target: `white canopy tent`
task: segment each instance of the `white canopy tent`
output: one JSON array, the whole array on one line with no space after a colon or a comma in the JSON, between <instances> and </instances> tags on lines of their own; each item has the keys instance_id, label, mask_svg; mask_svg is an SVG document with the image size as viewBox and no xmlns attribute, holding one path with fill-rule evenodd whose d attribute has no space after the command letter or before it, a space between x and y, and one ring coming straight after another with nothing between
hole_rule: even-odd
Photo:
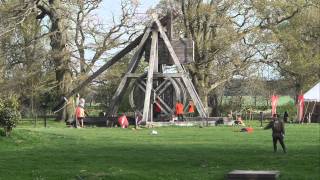
<instances>
[{"instance_id":1,"label":"white canopy tent","mask_svg":"<svg viewBox=\"0 0 320 180\"><path fill-rule=\"evenodd\" d=\"M308 91L304 94L304 101L307 102L320 102L320 82L318 83Z\"/></svg>"},{"instance_id":2,"label":"white canopy tent","mask_svg":"<svg viewBox=\"0 0 320 180\"><path fill-rule=\"evenodd\" d=\"M315 121L320 121L320 112L318 112L320 108L320 82L319 82L308 91L304 94L304 100L306 103L306 105L304 117L308 114L308 119L310 123L312 117ZM310 103L311 105L309 109L309 107Z\"/></svg>"}]
</instances>

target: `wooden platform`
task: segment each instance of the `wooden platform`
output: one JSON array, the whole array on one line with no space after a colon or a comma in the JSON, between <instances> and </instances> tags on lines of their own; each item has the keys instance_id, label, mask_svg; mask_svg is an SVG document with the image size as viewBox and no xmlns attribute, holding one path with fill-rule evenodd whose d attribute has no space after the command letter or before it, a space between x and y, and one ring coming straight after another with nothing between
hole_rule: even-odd
<instances>
[{"instance_id":1,"label":"wooden platform","mask_svg":"<svg viewBox=\"0 0 320 180\"><path fill-rule=\"evenodd\" d=\"M280 172L278 171L261 171L243 170L235 170L228 173L226 179L229 180L276 180L279 178Z\"/></svg>"}]
</instances>

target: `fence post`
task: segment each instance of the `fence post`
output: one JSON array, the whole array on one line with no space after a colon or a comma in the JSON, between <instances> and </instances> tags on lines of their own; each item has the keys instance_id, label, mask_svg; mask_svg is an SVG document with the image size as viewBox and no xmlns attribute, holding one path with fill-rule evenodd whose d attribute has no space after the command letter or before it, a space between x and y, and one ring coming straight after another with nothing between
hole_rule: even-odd
<instances>
[{"instance_id":1,"label":"fence post","mask_svg":"<svg viewBox=\"0 0 320 180\"><path fill-rule=\"evenodd\" d=\"M44 109L44 125L45 129L47 126L47 122L46 109Z\"/></svg>"}]
</instances>

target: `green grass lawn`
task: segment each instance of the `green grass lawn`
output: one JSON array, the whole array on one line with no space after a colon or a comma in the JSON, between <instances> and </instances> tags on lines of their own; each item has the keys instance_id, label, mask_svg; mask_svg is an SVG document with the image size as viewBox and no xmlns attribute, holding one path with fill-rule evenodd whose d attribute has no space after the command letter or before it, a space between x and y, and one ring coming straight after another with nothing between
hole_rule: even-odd
<instances>
[{"instance_id":1,"label":"green grass lawn","mask_svg":"<svg viewBox=\"0 0 320 180\"><path fill-rule=\"evenodd\" d=\"M14 130L10 138L0 137L0 180L17 179L138 179L224 179L225 174L233 169L252 170L279 170L281 174L281 179L320 179L320 128L319 124L303 125L290 124L285 127L287 132L285 141L288 148L288 154L283 154L280 147L278 153L274 154L272 147L271 130L262 130L257 126L252 134L238 132L240 128L236 127L170 127L156 128L158 135L150 135L151 129L143 129L139 130L112 128L88 128L80 129L66 128L63 124L50 122L49 128L44 128L39 125L35 128L31 125L24 124Z\"/></svg>"}]
</instances>

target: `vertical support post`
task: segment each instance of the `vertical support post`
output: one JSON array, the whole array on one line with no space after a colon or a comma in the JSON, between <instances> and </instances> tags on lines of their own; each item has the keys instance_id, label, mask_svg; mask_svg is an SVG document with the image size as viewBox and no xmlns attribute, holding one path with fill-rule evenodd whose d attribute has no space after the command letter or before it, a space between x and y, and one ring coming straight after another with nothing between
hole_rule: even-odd
<instances>
[{"instance_id":1,"label":"vertical support post","mask_svg":"<svg viewBox=\"0 0 320 180\"><path fill-rule=\"evenodd\" d=\"M150 119L149 117L151 124L153 121L153 112L154 114L153 109L153 104L151 104L150 107L150 111L149 115Z\"/></svg>"},{"instance_id":2,"label":"vertical support post","mask_svg":"<svg viewBox=\"0 0 320 180\"><path fill-rule=\"evenodd\" d=\"M143 121L148 122L150 106L150 102L152 87L153 79L153 75L155 63L155 61L157 53L158 32L155 30L153 30L152 33L152 38L150 54L149 66L148 71L146 83L146 88L144 104L143 113ZM152 120L152 117L151 118Z\"/></svg>"},{"instance_id":3,"label":"vertical support post","mask_svg":"<svg viewBox=\"0 0 320 180\"><path fill-rule=\"evenodd\" d=\"M46 129L47 125L47 111L48 110L44 109L44 126Z\"/></svg>"},{"instance_id":4,"label":"vertical support post","mask_svg":"<svg viewBox=\"0 0 320 180\"><path fill-rule=\"evenodd\" d=\"M155 52L154 67L153 72L155 73L159 72L159 65L158 50L158 43L156 43L156 47L154 48L156 48Z\"/></svg>"}]
</instances>

